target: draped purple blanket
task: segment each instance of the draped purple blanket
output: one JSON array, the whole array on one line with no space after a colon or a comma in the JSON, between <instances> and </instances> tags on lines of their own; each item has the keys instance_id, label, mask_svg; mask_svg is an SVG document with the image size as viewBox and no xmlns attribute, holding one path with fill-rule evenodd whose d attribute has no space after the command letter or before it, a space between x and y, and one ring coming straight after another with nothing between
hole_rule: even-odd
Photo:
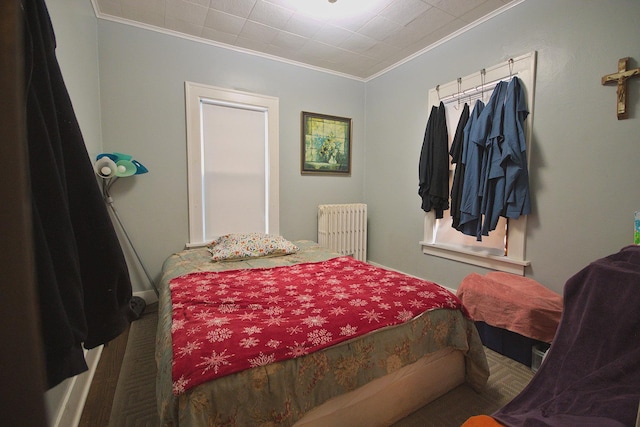
<instances>
[{"instance_id":1,"label":"draped purple blanket","mask_svg":"<svg viewBox=\"0 0 640 427\"><path fill-rule=\"evenodd\" d=\"M567 281L564 290L564 311L553 343L542 365L528 386L512 401L492 416L507 426L631 426L635 424L640 398L640 246L627 246L617 253L593 262Z\"/></svg>"}]
</instances>

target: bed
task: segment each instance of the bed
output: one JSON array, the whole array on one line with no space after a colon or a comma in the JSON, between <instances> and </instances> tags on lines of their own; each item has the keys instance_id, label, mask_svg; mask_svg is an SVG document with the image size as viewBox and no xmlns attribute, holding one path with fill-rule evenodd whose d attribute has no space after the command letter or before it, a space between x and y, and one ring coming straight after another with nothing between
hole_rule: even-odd
<instances>
[{"instance_id":1,"label":"bed","mask_svg":"<svg viewBox=\"0 0 640 427\"><path fill-rule=\"evenodd\" d=\"M489 373L486 358L477 330L456 296L432 283L379 268L332 252L311 241L291 242L296 249L287 255L255 257L231 261L213 260L209 248L188 249L174 254L165 260L160 287L156 359L158 370L156 392L161 425L218 426L324 426L328 425L357 426L389 425L466 381L478 392L485 386ZM351 336L343 328L332 330L328 312L343 313L341 302L361 307L360 314L374 324L378 319L367 315L375 311L366 307L367 303L387 304L374 295L369 301L356 295L357 283L339 290L343 295L337 299L327 293L327 288L352 275L367 285L372 281L385 282L387 276L396 276L405 281L396 297L396 304L408 303L398 321L382 328ZM290 274L293 269L298 273L308 268L306 289L322 289L319 295L297 293L298 304L289 303L292 312L307 313L302 318L308 325L319 322L325 335L344 335L338 343L325 343L317 328L308 333L306 348L318 344L318 351L290 351L295 357L269 361L271 354L255 343L255 329L271 339L261 341L273 347L289 332L297 328L281 322L282 307L269 306L269 300L277 301L279 296L295 293L287 275L278 280L264 279L264 275ZM241 343L261 349L254 357L245 357L245 349L219 348L210 353L219 356L213 364L197 363L195 340L207 333L211 342L220 339L221 324L227 323L233 309L252 320ZM263 289L247 298L256 298L243 306L239 298L227 300L223 321L208 319L210 327L186 327L185 322L201 316L195 310L220 310L223 305L211 295L204 297L193 288L214 288L213 294L249 292L248 276L262 274L257 283L264 283ZM404 290L427 285L450 305L423 311L415 296L408 298ZM227 369L228 356L237 354L253 362L249 367L209 379L211 371ZM177 373L177 366L185 367L185 353L192 359L192 367ZM268 312L269 320L252 319L253 312ZM181 298L196 295L199 300L186 303ZM410 316L412 303L417 308ZM368 327L366 323L353 329Z\"/></svg>"}]
</instances>

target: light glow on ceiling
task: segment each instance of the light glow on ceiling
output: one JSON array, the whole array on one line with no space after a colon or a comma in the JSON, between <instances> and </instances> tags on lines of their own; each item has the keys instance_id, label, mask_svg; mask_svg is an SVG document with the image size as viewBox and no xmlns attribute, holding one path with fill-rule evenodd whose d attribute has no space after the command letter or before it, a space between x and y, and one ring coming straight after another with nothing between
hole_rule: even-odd
<instances>
[{"instance_id":1,"label":"light glow on ceiling","mask_svg":"<svg viewBox=\"0 0 640 427\"><path fill-rule=\"evenodd\" d=\"M292 8L303 14L319 19L337 18L342 19L351 17L376 10L379 10L379 5L385 0L338 0L333 3L327 0L289 0L288 2Z\"/></svg>"}]
</instances>

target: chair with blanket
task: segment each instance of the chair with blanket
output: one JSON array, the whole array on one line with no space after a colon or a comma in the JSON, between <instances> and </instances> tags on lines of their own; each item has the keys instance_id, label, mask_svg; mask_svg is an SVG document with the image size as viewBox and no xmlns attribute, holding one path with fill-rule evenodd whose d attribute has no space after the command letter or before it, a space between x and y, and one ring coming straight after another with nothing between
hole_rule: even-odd
<instances>
[{"instance_id":1,"label":"chair with blanket","mask_svg":"<svg viewBox=\"0 0 640 427\"><path fill-rule=\"evenodd\" d=\"M593 262L568 280L564 289L564 311L553 343L539 370L525 389L509 403L492 415L472 417L462 427L527 426L576 426L619 427L636 425L640 398L640 245L623 247L619 252Z\"/></svg>"}]
</instances>

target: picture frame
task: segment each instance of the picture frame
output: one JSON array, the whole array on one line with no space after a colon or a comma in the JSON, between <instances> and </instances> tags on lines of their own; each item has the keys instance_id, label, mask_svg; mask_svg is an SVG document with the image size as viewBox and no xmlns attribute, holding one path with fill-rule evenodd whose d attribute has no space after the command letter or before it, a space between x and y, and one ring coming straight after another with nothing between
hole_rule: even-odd
<instances>
[{"instance_id":1,"label":"picture frame","mask_svg":"<svg viewBox=\"0 0 640 427\"><path fill-rule=\"evenodd\" d=\"M308 112L302 111L301 116L301 174L316 175L336 175L351 176L352 129L352 119L343 117Z\"/></svg>"}]
</instances>

